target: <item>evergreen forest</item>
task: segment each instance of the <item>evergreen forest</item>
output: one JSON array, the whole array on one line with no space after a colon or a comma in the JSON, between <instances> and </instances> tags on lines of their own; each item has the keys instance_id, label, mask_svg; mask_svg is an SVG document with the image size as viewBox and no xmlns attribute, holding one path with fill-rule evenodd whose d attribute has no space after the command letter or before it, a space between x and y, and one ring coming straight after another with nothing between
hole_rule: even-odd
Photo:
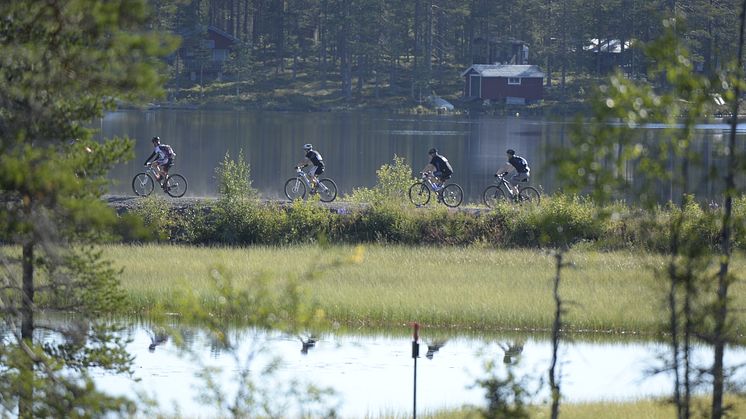
<instances>
[{"instance_id":1,"label":"evergreen forest","mask_svg":"<svg viewBox=\"0 0 746 419\"><path fill-rule=\"evenodd\" d=\"M297 97L323 96L347 103L399 98L400 102L387 102L387 106L411 103L433 94L457 100L463 93L461 73L472 64L523 63L538 65L545 74L545 98L548 103L580 101L599 80L616 69L633 79L645 79L650 62L643 52L643 45L661 36L666 17L676 16L677 32L690 52L696 71L710 76L725 68L736 56L738 1L726 0L408 0L149 0L154 10L152 28L180 35L182 46L168 60L170 92L199 87L200 97L206 94L205 86L222 82L223 90L216 93L230 96L266 92L264 99L281 94L280 89L291 88ZM226 57L217 66L204 41L209 27L235 39ZM527 47L527 60L516 62L515 45Z\"/></svg>"}]
</instances>

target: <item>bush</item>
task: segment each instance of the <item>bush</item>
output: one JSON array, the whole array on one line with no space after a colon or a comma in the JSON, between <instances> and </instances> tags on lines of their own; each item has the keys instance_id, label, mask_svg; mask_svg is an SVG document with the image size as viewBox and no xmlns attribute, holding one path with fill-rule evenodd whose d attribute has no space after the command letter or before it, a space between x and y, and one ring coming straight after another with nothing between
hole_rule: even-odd
<instances>
[{"instance_id":1,"label":"bush","mask_svg":"<svg viewBox=\"0 0 746 419\"><path fill-rule=\"evenodd\" d=\"M283 228L285 242L296 243L320 241L325 243L328 239L331 214L329 210L312 202L296 200L288 210L285 222Z\"/></svg>"},{"instance_id":2,"label":"bush","mask_svg":"<svg viewBox=\"0 0 746 419\"><path fill-rule=\"evenodd\" d=\"M408 199L407 196L410 186L416 181L412 176L412 169L410 165L406 163L406 158L394 155L392 164L384 164L376 171L377 177L377 183L372 189L364 188L354 188L352 195L348 198L351 202L376 204L386 201L402 204L406 203Z\"/></svg>"},{"instance_id":3,"label":"bush","mask_svg":"<svg viewBox=\"0 0 746 419\"><path fill-rule=\"evenodd\" d=\"M252 182L250 176L250 166L245 160L242 149L240 150L237 160L232 159L227 151L224 157L224 159L215 170L218 183L218 191L221 199L259 199L259 192L251 186Z\"/></svg>"},{"instance_id":4,"label":"bush","mask_svg":"<svg viewBox=\"0 0 746 419\"><path fill-rule=\"evenodd\" d=\"M577 197L555 196L542 201L542 205L528 207L518 213L518 220L512 227L511 242L521 246L548 246L552 247L569 246L577 242L586 240L595 241L602 235L602 224L597 216L596 208L589 200Z\"/></svg>"},{"instance_id":5,"label":"bush","mask_svg":"<svg viewBox=\"0 0 746 419\"><path fill-rule=\"evenodd\" d=\"M143 199L135 210L135 214L142 219L145 227L160 239L191 243L252 244L277 244L332 241L336 243L382 242L387 243L449 245L474 245L500 247L551 247L572 246L581 242L600 250L637 249L668 253L675 220L681 219L681 251L690 253L718 245L721 211L703 206L690 199L682 209L668 205L648 210L630 207L622 203L601 207L594 205L589 199L567 196L554 196L544 199L541 206L524 206L502 203L489 212L476 213L450 210L440 206L433 209L414 208L393 200L384 200L368 207L338 214L313 202L297 201L288 206L277 204L264 205L253 199L221 199L212 207L199 206L179 213L171 209L166 201L156 198ZM733 239L736 246L744 246L746 199L740 198L734 205L735 226Z\"/></svg>"},{"instance_id":6,"label":"bush","mask_svg":"<svg viewBox=\"0 0 746 419\"><path fill-rule=\"evenodd\" d=\"M733 235L733 247L739 249L746 250L746 195L733 200L733 214L734 228L732 233Z\"/></svg>"},{"instance_id":7,"label":"bush","mask_svg":"<svg viewBox=\"0 0 746 419\"><path fill-rule=\"evenodd\" d=\"M164 241L172 239L172 230L175 229L180 222L171 210L169 203L165 200L154 195L149 196L138 200L133 212L140 217L147 230L151 232L155 240Z\"/></svg>"}]
</instances>

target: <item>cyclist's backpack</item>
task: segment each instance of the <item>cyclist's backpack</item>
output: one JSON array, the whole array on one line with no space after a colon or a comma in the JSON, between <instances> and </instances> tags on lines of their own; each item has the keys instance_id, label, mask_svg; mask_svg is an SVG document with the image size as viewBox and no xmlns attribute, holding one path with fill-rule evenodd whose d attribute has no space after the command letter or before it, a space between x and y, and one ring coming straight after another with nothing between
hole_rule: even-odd
<instances>
[{"instance_id":1,"label":"cyclist's backpack","mask_svg":"<svg viewBox=\"0 0 746 419\"><path fill-rule=\"evenodd\" d=\"M525 158L516 155L516 156L511 157L509 162L516 168L517 172L521 173L525 173L528 172L528 164Z\"/></svg>"},{"instance_id":2,"label":"cyclist's backpack","mask_svg":"<svg viewBox=\"0 0 746 419\"><path fill-rule=\"evenodd\" d=\"M163 144L159 146L162 151L170 158L174 158L176 155L176 154L170 145Z\"/></svg>"}]
</instances>

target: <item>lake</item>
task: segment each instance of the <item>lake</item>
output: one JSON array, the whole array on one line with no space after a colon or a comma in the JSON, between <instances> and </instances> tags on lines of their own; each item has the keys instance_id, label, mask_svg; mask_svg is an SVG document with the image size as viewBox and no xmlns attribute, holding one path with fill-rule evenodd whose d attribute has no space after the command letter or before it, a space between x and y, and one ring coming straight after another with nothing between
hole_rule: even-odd
<instances>
[{"instance_id":1,"label":"lake","mask_svg":"<svg viewBox=\"0 0 746 419\"><path fill-rule=\"evenodd\" d=\"M176 412L174 405L190 416L215 414L214 407L202 405L195 400L201 382L196 376L202 365L220 369L217 382L231 395L237 391L236 374L246 367L251 370L258 387L276 395L287 389L310 383L335 390L336 396L330 399L342 417L377 417L384 413L412 414L414 393L414 361L411 349L412 338L405 327L394 330L395 334L318 333L314 346L304 348L303 342L310 334L296 336L248 329L233 332L231 337L235 343L236 353L225 351L202 331L191 329L185 334L187 345L194 353L185 357L167 336L155 348L149 348L161 329L154 325L140 324L129 328L128 335L133 341L127 346L133 356L136 382L131 378L98 373L94 379L110 393L134 396L137 389L153 397L166 412ZM470 336L458 335L433 337L428 329L422 329L420 355L417 361L417 407L419 413L441 409L454 409L463 405L484 406L484 390L474 387L476 380L486 376L484 364L488 359L496 361L498 376L504 376L509 365L519 377L528 377L529 390L537 390L539 378L546 381L552 346L546 335L501 334L486 336ZM628 401L644 398L669 396L672 390L671 377L665 374L651 375L650 371L661 366L660 356L668 350L664 344L632 338L575 335L561 343L559 371L564 402ZM746 349L732 347L726 354L726 364L732 366L746 361ZM693 361L706 365L711 361L711 352L703 346L696 346ZM274 357L281 358L274 375L260 376L258 372ZM531 400L535 403L547 400L548 394L544 386ZM297 405L281 407L282 416L294 416ZM428 353L428 346L443 342L439 350Z\"/></svg>"},{"instance_id":2,"label":"lake","mask_svg":"<svg viewBox=\"0 0 746 419\"><path fill-rule=\"evenodd\" d=\"M568 143L571 122L519 116L407 116L372 113L323 113L155 109L142 111L126 110L107 113L97 124L104 137L127 136L136 140L136 159L114 168L111 176L117 183L111 191L118 194L132 194L131 181L152 149L150 138L156 135L176 150L177 158L173 173L181 173L189 179L189 196L212 196L216 194L215 169L228 151L234 158L242 150L250 166L253 184L266 198L281 198L284 181L294 175L293 167L303 156L302 144L311 143L323 154L327 169L325 175L336 180L341 194L350 194L355 187L370 187L376 184L376 170L393 159L394 155L405 157L416 174L428 161L427 150L435 146L451 161L455 172L452 181L463 186L466 202L478 202L483 189L492 182L494 172L505 160L505 149L512 148L528 159L532 169L531 184L551 193L558 189L557 173L548 163L555 152L552 147ZM701 153L703 164L718 169L722 160L718 151L727 139L729 127L725 124L702 124L699 128L695 146ZM714 176L703 176L704 170L693 170L693 186L700 196L717 198L720 181L713 182ZM662 126L652 125L639 130L648 138L654 139L663 132ZM746 138L746 125L739 126L738 142L743 145ZM663 185L660 189L661 200L668 200L671 190Z\"/></svg>"}]
</instances>

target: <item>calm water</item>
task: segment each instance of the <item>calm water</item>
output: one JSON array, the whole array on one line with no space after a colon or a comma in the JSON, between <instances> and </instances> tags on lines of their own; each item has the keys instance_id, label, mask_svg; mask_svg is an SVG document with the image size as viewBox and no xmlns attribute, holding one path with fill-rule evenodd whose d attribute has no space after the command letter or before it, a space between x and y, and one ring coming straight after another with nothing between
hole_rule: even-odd
<instances>
[{"instance_id":1,"label":"calm water","mask_svg":"<svg viewBox=\"0 0 746 419\"><path fill-rule=\"evenodd\" d=\"M467 201L478 201L481 192L493 179L492 174L504 161L506 148L512 148L528 159L532 168L532 184L550 192L557 188L556 175L546 162L550 158L551 146L564 144L569 137L569 123L521 117L505 117L395 116L371 113L298 113L242 111L155 110L151 111L118 111L107 114L99 123L104 137L127 136L137 140L136 159L115 169L112 176L119 183L113 188L114 193L131 194L131 180L151 151L150 138L155 135L174 147L178 155L174 171L184 174L189 180L189 195L203 196L216 195L214 170L227 151L235 157L241 149L250 165L253 185L268 197L280 197L285 180L293 175L293 167L302 157L302 144L311 143L323 154L327 169L326 175L336 180L342 194L350 193L354 187L373 186L376 182L376 171L382 165L391 162L394 155L403 156L417 173L427 162L427 149L437 147L451 161L455 171L453 181L463 185ZM706 164L717 167L719 162L716 151L727 138L728 125L723 124L701 125L697 143ZM695 181L699 193L708 196L716 195L717 189L709 181ZM640 131L653 139L662 132L659 126L650 126ZM738 139L742 144L746 138L746 133L741 132ZM694 173L695 178L705 178L700 174Z\"/></svg>"},{"instance_id":2,"label":"calm water","mask_svg":"<svg viewBox=\"0 0 746 419\"><path fill-rule=\"evenodd\" d=\"M154 331L144 325L130 329L131 343L128 350L135 356L135 374L133 378L99 374L95 380L111 393L134 396L137 390L154 397L165 411L173 411L175 405L190 416L214 416L214 410L195 401L201 381L195 376L201 365L222 369L218 381L231 395L237 388L235 377L238 370L248 365L260 388L277 392L287 388L294 382L332 388L337 394L332 400L343 417L376 417L383 413L410 414L413 406L414 361L411 356L411 338L406 336L362 335L319 335L317 343L303 354L301 337L247 330L236 333L237 357L221 350L202 333L189 333L189 345L194 351L194 357L183 357L170 339L150 350ZM546 379L551 353L550 341L541 336L476 338L453 336L437 351L427 356L428 344L432 344L426 329L421 332L420 358L417 363L417 404L419 413L446 408L456 408L466 404L484 406L484 392L479 388L472 388L478 378L485 377L484 361L497 360L497 373L503 377L507 369L506 351L518 377L528 377L529 389L536 389L539 379ZM662 374L651 377L648 371L660 365L659 357L666 349L663 345L638 341L594 342L576 338L562 345L560 353L563 396L567 402L632 400L652 396L668 396L671 391L670 377ZM256 372L274 356L282 358L275 375L260 377ZM746 350L740 348L727 351L726 363L731 366L746 361ZM711 352L697 347L693 359L707 366L711 360ZM537 403L547 399L547 392L543 388L532 401ZM264 352L247 365L246 360L260 347Z\"/></svg>"}]
</instances>

